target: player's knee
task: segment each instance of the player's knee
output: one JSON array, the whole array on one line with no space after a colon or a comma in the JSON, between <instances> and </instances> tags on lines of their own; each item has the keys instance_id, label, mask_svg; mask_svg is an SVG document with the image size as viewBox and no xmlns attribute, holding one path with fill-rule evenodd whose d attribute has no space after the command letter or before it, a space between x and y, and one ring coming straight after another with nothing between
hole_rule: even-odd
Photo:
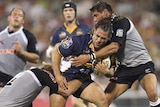
<instances>
[{"instance_id":1,"label":"player's knee","mask_svg":"<svg viewBox=\"0 0 160 107\"><path fill-rule=\"evenodd\" d=\"M59 90L58 93L66 97L71 95L73 93L69 90Z\"/></svg>"},{"instance_id":2,"label":"player's knee","mask_svg":"<svg viewBox=\"0 0 160 107\"><path fill-rule=\"evenodd\" d=\"M154 91L155 90L151 90L147 92L147 94L149 98L149 100L154 102L155 101L159 98L158 97L156 90Z\"/></svg>"},{"instance_id":3,"label":"player's knee","mask_svg":"<svg viewBox=\"0 0 160 107\"><path fill-rule=\"evenodd\" d=\"M109 95L107 93L105 96L106 98L106 102L107 100L108 105L110 105L114 99Z\"/></svg>"},{"instance_id":4,"label":"player's knee","mask_svg":"<svg viewBox=\"0 0 160 107\"><path fill-rule=\"evenodd\" d=\"M105 94L100 94L100 95L96 97L96 103L95 101L96 105L100 106L101 105L108 105L108 101L106 99Z\"/></svg>"}]
</instances>

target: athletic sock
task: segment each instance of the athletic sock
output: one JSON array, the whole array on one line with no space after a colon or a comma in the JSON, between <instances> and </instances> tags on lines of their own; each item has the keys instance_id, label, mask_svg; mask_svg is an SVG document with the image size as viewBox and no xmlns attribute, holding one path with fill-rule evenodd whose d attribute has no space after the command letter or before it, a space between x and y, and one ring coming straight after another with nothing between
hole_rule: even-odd
<instances>
[{"instance_id":1,"label":"athletic sock","mask_svg":"<svg viewBox=\"0 0 160 107\"><path fill-rule=\"evenodd\" d=\"M151 107L160 107L160 98L158 98L158 100L154 102L150 101L149 102Z\"/></svg>"}]
</instances>

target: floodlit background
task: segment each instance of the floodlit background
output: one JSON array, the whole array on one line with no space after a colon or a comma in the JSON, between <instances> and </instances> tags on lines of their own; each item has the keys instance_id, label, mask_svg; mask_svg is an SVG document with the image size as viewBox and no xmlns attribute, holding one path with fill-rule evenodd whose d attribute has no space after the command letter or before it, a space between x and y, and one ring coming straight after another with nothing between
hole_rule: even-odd
<instances>
[{"instance_id":1,"label":"floodlit background","mask_svg":"<svg viewBox=\"0 0 160 107\"><path fill-rule=\"evenodd\" d=\"M0 30L3 30L7 25L7 16L12 8L17 6L21 7L25 10L26 14L25 24L24 26L33 33L36 37L37 38L40 51L41 55L41 61L51 62L50 61L50 60L46 58L45 54L45 50L46 50L50 42L50 38L53 33L63 22L62 10L61 7L64 1L62 0L0 0ZM131 19L134 23L140 33L149 52L155 64L156 72L158 79L159 82L160 80L160 25L160 0L104 0L111 4L112 7L116 14L125 16ZM148 103L145 92L137 85L134 86L136 87L132 87L132 90L129 90L123 95L116 100L115 101L113 107L117 107L116 104L119 107L147 107ZM93 4L99 0L71 0L74 1L77 5L77 15L79 20L91 26L93 25L93 23L89 9L92 5ZM49 107L49 105L48 88L45 88L42 92L36 99L34 102L34 107ZM71 107L71 102L69 99L67 107ZM158 90L160 90L160 87L158 82ZM33 65L28 64L28 68ZM40 66L40 64L38 65L34 65L35 66Z\"/></svg>"}]
</instances>

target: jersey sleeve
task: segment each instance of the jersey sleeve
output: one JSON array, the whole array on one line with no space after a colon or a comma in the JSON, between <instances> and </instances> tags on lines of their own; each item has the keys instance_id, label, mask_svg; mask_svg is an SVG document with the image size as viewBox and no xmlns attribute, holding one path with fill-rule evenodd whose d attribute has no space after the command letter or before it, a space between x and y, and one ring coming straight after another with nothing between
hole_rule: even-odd
<instances>
[{"instance_id":1,"label":"jersey sleeve","mask_svg":"<svg viewBox=\"0 0 160 107\"><path fill-rule=\"evenodd\" d=\"M62 56L65 57L72 55L73 55L73 52L75 47L75 45L77 49L78 47L79 46L77 42L74 42L76 41L72 38L68 38L67 40L63 41L59 47L59 51Z\"/></svg>"},{"instance_id":2,"label":"jersey sleeve","mask_svg":"<svg viewBox=\"0 0 160 107\"><path fill-rule=\"evenodd\" d=\"M129 30L130 26L129 20L127 18L123 18L114 22L113 23L113 27L112 40L111 38L112 42L118 42L121 46L124 42L125 43L127 32Z\"/></svg>"},{"instance_id":3,"label":"jersey sleeve","mask_svg":"<svg viewBox=\"0 0 160 107\"><path fill-rule=\"evenodd\" d=\"M27 51L30 52L37 54L39 54L39 52L36 38L35 37L32 33L25 29L23 29L26 36L28 40Z\"/></svg>"},{"instance_id":4,"label":"jersey sleeve","mask_svg":"<svg viewBox=\"0 0 160 107\"><path fill-rule=\"evenodd\" d=\"M59 33L58 32L60 31L56 30L55 33L54 32L51 38L51 45L54 46L56 46L54 45L60 42L59 36Z\"/></svg>"}]
</instances>

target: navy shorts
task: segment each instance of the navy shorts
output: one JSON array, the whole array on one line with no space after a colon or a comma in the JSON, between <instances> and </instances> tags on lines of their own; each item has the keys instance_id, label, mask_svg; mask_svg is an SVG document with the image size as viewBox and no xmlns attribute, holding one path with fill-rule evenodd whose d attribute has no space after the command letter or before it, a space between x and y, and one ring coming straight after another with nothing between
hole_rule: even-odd
<instances>
[{"instance_id":1,"label":"navy shorts","mask_svg":"<svg viewBox=\"0 0 160 107\"><path fill-rule=\"evenodd\" d=\"M71 81L75 79L79 80L83 83L82 84L78 90L74 93L73 92L73 96L78 97L76 98L80 98L80 96L82 92L87 86L93 82L93 80L91 80L91 78L90 74L87 74L79 72L73 73L63 72L63 76L65 77L67 81Z\"/></svg>"},{"instance_id":2,"label":"navy shorts","mask_svg":"<svg viewBox=\"0 0 160 107\"><path fill-rule=\"evenodd\" d=\"M11 75L6 75L8 74L2 73L0 70L0 87L4 87L4 84L5 86L7 82L13 78Z\"/></svg>"},{"instance_id":3,"label":"navy shorts","mask_svg":"<svg viewBox=\"0 0 160 107\"><path fill-rule=\"evenodd\" d=\"M155 71L154 64L151 62L147 62L149 63L138 65L140 66L134 67L127 67L123 65L120 65L117 69L114 75L115 76L111 78L110 81L114 83L124 84L128 84L129 85L129 89L130 88L135 80L139 80L139 81L147 74L156 72Z\"/></svg>"}]
</instances>

